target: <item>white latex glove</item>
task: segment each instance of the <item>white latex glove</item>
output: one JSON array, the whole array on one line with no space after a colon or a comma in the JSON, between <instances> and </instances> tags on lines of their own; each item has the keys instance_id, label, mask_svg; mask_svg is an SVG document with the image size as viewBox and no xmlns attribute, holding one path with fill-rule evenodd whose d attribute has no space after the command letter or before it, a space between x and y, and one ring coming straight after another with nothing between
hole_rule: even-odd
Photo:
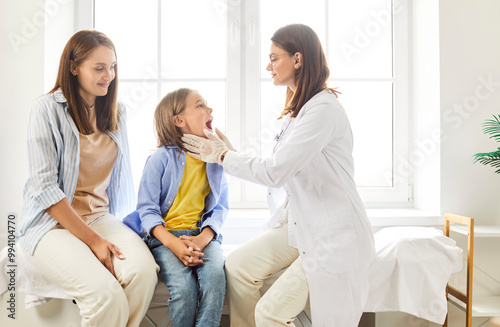
<instances>
[{"instance_id":1,"label":"white latex glove","mask_svg":"<svg viewBox=\"0 0 500 327\"><path fill-rule=\"evenodd\" d=\"M219 138L224 142L226 146L229 150L237 152L237 151L232 145L227 137L217 128L215 128L215 131Z\"/></svg>"},{"instance_id":2,"label":"white latex glove","mask_svg":"<svg viewBox=\"0 0 500 327\"><path fill-rule=\"evenodd\" d=\"M208 139L203 138L195 135L189 134L184 134L182 138L183 144L186 149L190 152L192 156L206 162L211 163L217 163L222 164L222 156L229 150L225 143L214 133L206 129L205 128L204 132Z\"/></svg>"}]
</instances>

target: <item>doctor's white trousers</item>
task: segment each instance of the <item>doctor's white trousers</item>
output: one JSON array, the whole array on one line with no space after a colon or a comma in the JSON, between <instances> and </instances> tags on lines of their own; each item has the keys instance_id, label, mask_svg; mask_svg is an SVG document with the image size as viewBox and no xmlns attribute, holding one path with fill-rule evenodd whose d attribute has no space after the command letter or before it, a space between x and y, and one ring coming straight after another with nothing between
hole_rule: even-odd
<instances>
[{"instance_id":1,"label":"doctor's white trousers","mask_svg":"<svg viewBox=\"0 0 500 327\"><path fill-rule=\"evenodd\" d=\"M286 223L279 228L271 229L236 249L229 255L226 261L227 294L229 302L231 327L262 326L270 327L279 326L295 326L293 322L295 318L305 307L308 297L308 287L305 273L297 249L288 245L288 228ZM261 298L260 291L264 280L285 267L289 267Z\"/></svg>"}]
</instances>

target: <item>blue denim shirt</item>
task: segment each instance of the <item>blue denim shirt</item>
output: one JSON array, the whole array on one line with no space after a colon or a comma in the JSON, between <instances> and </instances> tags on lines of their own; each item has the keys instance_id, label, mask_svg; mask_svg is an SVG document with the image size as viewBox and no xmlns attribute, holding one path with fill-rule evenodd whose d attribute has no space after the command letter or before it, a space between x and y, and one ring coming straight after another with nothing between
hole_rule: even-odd
<instances>
[{"instance_id":1,"label":"blue denim shirt","mask_svg":"<svg viewBox=\"0 0 500 327\"><path fill-rule=\"evenodd\" d=\"M143 237L147 234L151 235L151 229L160 224L165 225L163 218L166 214L174 201L182 181L187 155L176 146L161 146L147 159L139 187L137 210L124 219L125 223ZM205 211L197 226L202 229L208 226L216 233L215 238L219 239L222 225L226 218L228 210L228 191L227 180L222 166L214 163L207 163L206 168L210 191L205 200Z\"/></svg>"}]
</instances>

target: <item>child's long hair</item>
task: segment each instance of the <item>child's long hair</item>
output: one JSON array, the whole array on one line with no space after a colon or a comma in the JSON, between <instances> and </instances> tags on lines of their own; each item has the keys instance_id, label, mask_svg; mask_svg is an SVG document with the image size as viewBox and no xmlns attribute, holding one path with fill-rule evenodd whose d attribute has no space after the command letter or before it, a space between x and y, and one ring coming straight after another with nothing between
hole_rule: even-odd
<instances>
[{"instance_id":1,"label":"child's long hair","mask_svg":"<svg viewBox=\"0 0 500 327\"><path fill-rule=\"evenodd\" d=\"M160 147L166 145L177 145L181 150L185 151L181 137L182 137L182 133L178 127L174 123L174 116L181 114L184 110L186 106L186 100L189 94L197 91L187 88L180 88L167 94L159 103L156 108L154 115L154 122L157 135L157 146Z\"/></svg>"},{"instance_id":2,"label":"child's long hair","mask_svg":"<svg viewBox=\"0 0 500 327\"><path fill-rule=\"evenodd\" d=\"M324 89L328 89L326 85L330 72L324 52L317 34L307 25L299 24L290 24L277 30L272 37L271 41L292 56L297 52L301 53L303 62L300 68L296 70L295 77L295 82L297 86L295 93L287 87L286 102L284 110L279 118L290 113L292 118L296 117L303 106L308 101L316 94ZM333 89L330 89L336 96L338 92Z\"/></svg>"},{"instance_id":3,"label":"child's long hair","mask_svg":"<svg viewBox=\"0 0 500 327\"><path fill-rule=\"evenodd\" d=\"M89 118L89 111L88 106L80 95L77 77L72 74L70 69L71 61L79 65L99 46L105 46L112 50L116 53L114 45L110 39L103 33L93 30L82 30L73 35L65 46L60 60L59 69L55 85L49 93L53 93L60 88L67 102L69 112L74 121L79 132L85 135L92 134L94 130ZM97 97L95 103L96 124L98 129L103 132L118 130L119 113L117 109L117 97L118 71L115 66L115 77L108 87L108 91L106 95Z\"/></svg>"}]
</instances>

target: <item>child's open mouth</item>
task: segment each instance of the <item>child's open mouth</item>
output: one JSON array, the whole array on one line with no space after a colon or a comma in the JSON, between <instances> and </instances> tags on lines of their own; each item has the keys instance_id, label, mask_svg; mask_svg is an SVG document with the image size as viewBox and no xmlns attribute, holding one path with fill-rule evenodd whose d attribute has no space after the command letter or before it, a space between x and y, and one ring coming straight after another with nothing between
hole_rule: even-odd
<instances>
[{"instance_id":1,"label":"child's open mouth","mask_svg":"<svg viewBox=\"0 0 500 327\"><path fill-rule=\"evenodd\" d=\"M210 120L206 122L206 127L210 130L212 131L213 130L212 128L212 124L213 118L210 119Z\"/></svg>"}]
</instances>

